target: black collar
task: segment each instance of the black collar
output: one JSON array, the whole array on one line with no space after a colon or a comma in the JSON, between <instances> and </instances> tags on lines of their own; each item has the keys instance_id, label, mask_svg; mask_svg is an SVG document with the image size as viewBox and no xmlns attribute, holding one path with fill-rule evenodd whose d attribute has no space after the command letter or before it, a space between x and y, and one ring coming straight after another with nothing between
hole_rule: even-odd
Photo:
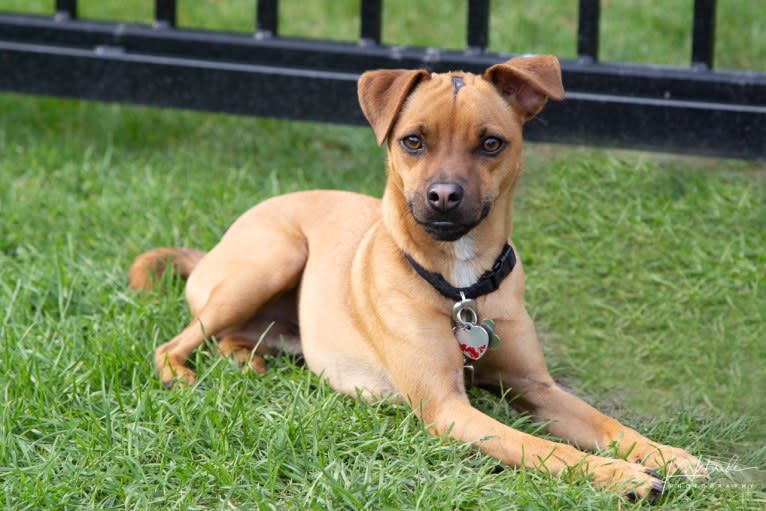
<instances>
[{"instance_id":1,"label":"black collar","mask_svg":"<svg viewBox=\"0 0 766 511\"><path fill-rule=\"evenodd\" d=\"M497 290L505 277L511 273L516 263L516 256L510 244L506 243L500 255L491 268L480 277L477 282L468 287L460 288L453 287L441 274L428 271L415 261L410 255L405 253L405 257L414 270L444 296L455 301L462 300L461 292L465 298L474 299L493 292Z\"/></svg>"}]
</instances>

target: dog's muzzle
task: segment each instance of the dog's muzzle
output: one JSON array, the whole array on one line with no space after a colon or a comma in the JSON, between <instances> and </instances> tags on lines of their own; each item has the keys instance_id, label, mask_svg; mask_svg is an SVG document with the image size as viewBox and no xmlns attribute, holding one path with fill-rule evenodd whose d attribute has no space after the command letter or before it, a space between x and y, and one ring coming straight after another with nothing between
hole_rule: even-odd
<instances>
[{"instance_id":1,"label":"dog's muzzle","mask_svg":"<svg viewBox=\"0 0 766 511\"><path fill-rule=\"evenodd\" d=\"M423 227L426 232L437 241L456 241L468 233L487 217L491 208L491 202L483 202L480 208L468 208L464 200L464 193L462 187L448 183L436 183L428 188L425 200L417 205L411 200L408 205L411 213L416 222Z\"/></svg>"}]
</instances>

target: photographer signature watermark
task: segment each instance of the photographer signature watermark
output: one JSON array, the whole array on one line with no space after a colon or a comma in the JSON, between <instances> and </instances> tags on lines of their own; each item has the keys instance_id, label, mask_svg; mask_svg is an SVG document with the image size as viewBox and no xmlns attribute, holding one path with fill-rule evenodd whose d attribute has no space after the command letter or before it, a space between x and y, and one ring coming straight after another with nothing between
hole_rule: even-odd
<instances>
[{"instance_id":1,"label":"photographer signature watermark","mask_svg":"<svg viewBox=\"0 0 766 511\"><path fill-rule=\"evenodd\" d=\"M701 463L709 476L708 484L723 486L740 486L766 489L766 470L761 467L750 466L740 463L737 457L726 461L714 460L702 460ZM681 478L689 479L690 476L672 475L668 479ZM705 476L691 476L691 479L699 478L705 478Z\"/></svg>"}]
</instances>

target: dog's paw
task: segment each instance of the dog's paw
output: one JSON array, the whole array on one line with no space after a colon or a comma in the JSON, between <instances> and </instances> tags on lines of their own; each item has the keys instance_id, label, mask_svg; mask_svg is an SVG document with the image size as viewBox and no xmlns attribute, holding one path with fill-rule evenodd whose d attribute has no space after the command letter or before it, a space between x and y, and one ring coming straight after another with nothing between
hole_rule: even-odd
<instances>
[{"instance_id":1,"label":"dog's paw","mask_svg":"<svg viewBox=\"0 0 766 511\"><path fill-rule=\"evenodd\" d=\"M266 363L263 357L253 352L251 347L244 348L228 342L224 339L218 343L218 349L219 355L229 359L235 367L239 367L243 373L252 371L260 375L264 374L267 370Z\"/></svg>"},{"instance_id":2,"label":"dog's paw","mask_svg":"<svg viewBox=\"0 0 766 511\"><path fill-rule=\"evenodd\" d=\"M243 364L242 369L243 372L248 372L252 371L260 375L265 374L267 369L265 360L261 356L252 354L250 359L249 364Z\"/></svg>"},{"instance_id":3,"label":"dog's paw","mask_svg":"<svg viewBox=\"0 0 766 511\"><path fill-rule=\"evenodd\" d=\"M634 501L641 500L654 501L664 493L665 487L659 473L642 465L621 460L603 458L591 471L594 485L601 488L620 493L630 500ZM589 462L590 467L594 465Z\"/></svg>"},{"instance_id":4,"label":"dog's paw","mask_svg":"<svg viewBox=\"0 0 766 511\"><path fill-rule=\"evenodd\" d=\"M196 381L196 376L192 370L184 366L173 366L165 365L159 372L160 381L167 390L177 385L192 386Z\"/></svg>"},{"instance_id":5,"label":"dog's paw","mask_svg":"<svg viewBox=\"0 0 766 511\"><path fill-rule=\"evenodd\" d=\"M707 470L703 463L696 457L682 449L660 444L650 444L634 449L631 453L630 457L645 466L654 469L663 471L669 476L681 476L695 480L706 480L710 478Z\"/></svg>"}]
</instances>

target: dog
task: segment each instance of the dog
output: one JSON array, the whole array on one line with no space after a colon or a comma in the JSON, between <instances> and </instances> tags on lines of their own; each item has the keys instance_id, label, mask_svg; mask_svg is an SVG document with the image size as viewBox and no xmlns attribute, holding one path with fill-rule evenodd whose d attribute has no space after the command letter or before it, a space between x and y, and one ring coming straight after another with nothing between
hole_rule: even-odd
<instances>
[{"instance_id":1,"label":"dog","mask_svg":"<svg viewBox=\"0 0 766 511\"><path fill-rule=\"evenodd\" d=\"M706 476L700 461L683 450L654 442L598 411L557 385L549 374L532 320L524 307L525 278L522 264L510 242L512 198L522 170L522 126L541 111L548 99L564 100L559 62L555 56L525 56L491 66L480 75L464 72L430 73L425 70L376 70L363 73L358 82L358 100L380 146L387 142L387 181L382 199L341 191L304 191L268 199L240 216L210 252L177 248L158 248L137 257L128 274L132 289L153 289L161 273L170 267L186 280L186 296L194 319L175 338L157 348L154 363L164 385L196 381L186 359L208 338L217 338L219 351L260 373L267 369L262 355L284 350L301 354L310 369L327 380L335 391L374 399L394 395L408 402L430 432L467 442L511 467L529 467L557 474L568 469L583 470L597 487L618 491L635 498L654 498L665 489L658 469L691 477ZM546 422L549 432L568 443L551 442L510 428L471 406L466 391L466 370L477 385L507 388L515 406ZM621 459L585 453L615 446Z\"/></svg>"}]
</instances>

